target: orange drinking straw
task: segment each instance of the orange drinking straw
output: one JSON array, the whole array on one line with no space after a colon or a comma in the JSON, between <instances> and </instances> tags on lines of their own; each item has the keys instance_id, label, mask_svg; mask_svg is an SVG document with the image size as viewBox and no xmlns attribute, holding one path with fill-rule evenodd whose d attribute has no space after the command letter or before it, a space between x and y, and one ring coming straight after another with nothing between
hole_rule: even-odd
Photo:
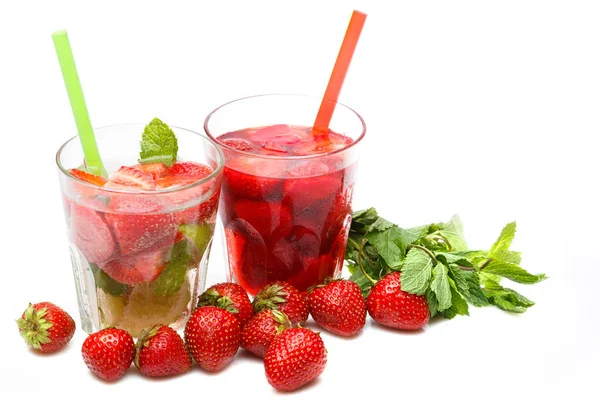
<instances>
[{"instance_id":1,"label":"orange drinking straw","mask_svg":"<svg viewBox=\"0 0 600 400\"><path fill-rule=\"evenodd\" d=\"M331 119L346 75L354 52L367 16L367 15L361 12L354 10L351 17L346 33L333 69L324 95L313 126L313 131L324 133L328 132Z\"/></svg>"}]
</instances>

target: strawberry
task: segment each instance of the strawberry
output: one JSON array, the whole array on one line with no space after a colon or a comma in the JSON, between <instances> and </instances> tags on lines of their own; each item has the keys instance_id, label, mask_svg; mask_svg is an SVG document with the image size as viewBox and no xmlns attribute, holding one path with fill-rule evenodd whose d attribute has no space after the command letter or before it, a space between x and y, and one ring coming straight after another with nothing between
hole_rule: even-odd
<instances>
[{"instance_id":1,"label":"strawberry","mask_svg":"<svg viewBox=\"0 0 600 400\"><path fill-rule=\"evenodd\" d=\"M245 221L240 219L235 219L227 224L225 231L226 241L230 267L235 280L243 285L251 295L255 295L267 282L267 250L265 242L258 232L249 224Z\"/></svg>"},{"instance_id":2,"label":"strawberry","mask_svg":"<svg viewBox=\"0 0 600 400\"><path fill-rule=\"evenodd\" d=\"M62 349L70 341L74 334L75 330L75 323L71 316L61 308L49 302L43 302L34 304L30 303L20 319L16 321L21 335L28 345L40 353L50 353Z\"/></svg>"},{"instance_id":3,"label":"strawberry","mask_svg":"<svg viewBox=\"0 0 600 400\"><path fill-rule=\"evenodd\" d=\"M427 302L425 296L420 295L410 294L401 290L400 278L401 272L392 272L379 281L372 289L367 300L367 308L370 316L377 322L382 325L393 328L403 330L417 330L422 328L428 323L430 314Z\"/></svg>"},{"instance_id":4,"label":"strawberry","mask_svg":"<svg viewBox=\"0 0 600 400\"><path fill-rule=\"evenodd\" d=\"M96 263L110 258L116 250L115 242L112 234L102 214L80 205L70 200L69 205L70 212L69 216L70 230L73 242L81 252L89 263Z\"/></svg>"},{"instance_id":5,"label":"strawberry","mask_svg":"<svg viewBox=\"0 0 600 400\"><path fill-rule=\"evenodd\" d=\"M82 355L85 363L92 373L102 379L109 381L114 381L124 376L133 361L135 350L134 342L132 337L127 331L116 328L106 328L88 336L83 343L82 348Z\"/></svg>"},{"instance_id":6,"label":"strawberry","mask_svg":"<svg viewBox=\"0 0 600 400\"><path fill-rule=\"evenodd\" d=\"M155 249L173 243L176 235L177 224L172 214L161 213L162 209L161 204L146 197L133 195L129 196L118 195L112 198L108 206L113 212L105 214L106 221L113 232L121 250L121 255L129 255L151 249Z\"/></svg>"},{"instance_id":7,"label":"strawberry","mask_svg":"<svg viewBox=\"0 0 600 400\"><path fill-rule=\"evenodd\" d=\"M76 169L70 169L69 172L71 175L82 181L98 186L104 186L108 181L103 177L92 174L82 170Z\"/></svg>"},{"instance_id":8,"label":"strawberry","mask_svg":"<svg viewBox=\"0 0 600 400\"><path fill-rule=\"evenodd\" d=\"M294 391L316 379L324 370L327 360L327 353L322 339L319 334L305 328L292 328L285 330L274 338L265 355L264 365L266 377L271 386L281 391Z\"/></svg>"},{"instance_id":9,"label":"strawberry","mask_svg":"<svg viewBox=\"0 0 600 400\"><path fill-rule=\"evenodd\" d=\"M280 173L278 165L272 166L259 159L235 158L229 160L224 170L224 187L229 191L241 197L260 200L265 199L280 200L282 195L281 190L283 180L268 176Z\"/></svg>"},{"instance_id":10,"label":"strawberry","mask_svg":"<svg viewBox=\"0 0 600 400\"><path fill-rule=\"evenodd\" d=\"M167 169L166 165L161 162L156 163L140 164L134 165L132 168L139 170L151 176L155 180L159 179L163 175Z\"/></svg>"},{"instance_id":11,"label":"strawberry","mask_svg":"<svg viewBox=\"0 0 600 400\"><path fill-rule=\"evenodd\" d=\"M233 210L237 217L249 223L262 237L267 238L276 229L282 230L286 229L291 230L292 224L292 217L291 210L287 207L283 206L281 202L267 201L261 201L245 199L240 199L234 203Z\"/></svg>"},{"instance_id":12,"label":"strawberry","mask_svg":"<svg viewBox=\"0 0 600 400\"><path fill-rule=\"evenodd\" d=\"M124 190L145 190L150 191L156 189L156 184L151 174L142 171L134 167L123 166L112 175L104 186L104 187L108 188Z\"/></svg>"},{"instance_id":13,"label":"strawberry","mask_svg":"<svg viewBox=\"0 0 600 400\"><path fill-rule=\"evenodd\" d=\"M311 314L316 323L323 328L335 334L342 336L353 336L359 333L364 327L366 320L366 305L359 286L354 282L346 280L332 280L326 279L324 284L315 286L309 290L308 299Z\"/></svg>"},{"instance_id":14,"label":"strawberry","mask_svg":"<svg viewBox=\"0 0 600 400\"><path fill-rule=\"evenodd\" d=\"M285 314L277 310L263 310L251 318L243 328L241 334L241 347L263 359L269 346L277 334L281 333L284 329L291 328L291 324Z\"/></svg>"},{"instance_id":15,"label":"strawberry","mask_svg":"<svg viewBox=\"0 0 600 400\"><path fill-rule=\"evenodd\" d=\"M157 324L150 328L143 330L137 340L134 362L136 366L140 371L142 375L153 377L160 377L177 375L189 371L192 366L192 359L183 340L176 331L169 327L161 324Z\"/></svg>"},{"instance_id":16,"label":"strawberry","mask_svg":"<svg viewBox=\"0 0 600 400\"><path fill-rule=\"evenodd\" d=\"M308 303L305 294L301 292L289 283L278 281L264 287L256 296L253 302L253 307L256 314L265 309L277 309L287 315L292 324L304 323L308 319L309 311Z\"/></svg>"},{"instance_id":17,"label":"strawberry","mask_svg":"<svg viewBox=\"0 0 600 400\"><path fill-rule=\"evenodd\" d=\"M128 285L134 285L145 282L150 282L158 277L166 265L164 258L163 250L151 251L117 259L104 264L100 263L97 265L113 279L118 282Z\"/></svg>"},{"instance_id":18,"label":"strawberry","mask_svg":"<svg viewBox=\"0 0 600 400\"><path fill-rule=\"evenodd\" d=\"M167 169L164 175L167 176L181 175L185 175L196 176L198 180L209 175L213 172L211 168L203 164L192 162L176 162Z\"/></svg>"},{"instance_id":19,"label":"strawberry","mask_svg":"<svg viewBox=\"0 0 600 400\"><path fill-rule=\"evenodd\" d=\"M242 328L254 314L252 306L247 293L242 286L235 283L220 283L209 287L199 298L198 307L212 305L226 310L232 313L239 319Z\"/></svg>"},{"instance_id":20,"label":"strawberry","mask_svg":"<svg viewBox=\"0 0 600 400\"><path fill-rule=\"evenodd\" d=\"M177 162L170 166L156 183L158 187L163 189L188 185L196 182L210 175L213 171L210 167L203 164L192 162Z\"/></svg>"},{"instance_id":21,"label":"strawberry","mask_svg":"<svg viewBox=\"0 0 600 400\"><path fill-rule=\"evenodd\" d=\"M240 339L240 324L238 319L231 313L215 306L205 306L196 309L191 315L185 327L184 336L189 352L202 369L212 372L216 372L225 368L233 359L239 347Z\"/></svg>"}]
</instances>

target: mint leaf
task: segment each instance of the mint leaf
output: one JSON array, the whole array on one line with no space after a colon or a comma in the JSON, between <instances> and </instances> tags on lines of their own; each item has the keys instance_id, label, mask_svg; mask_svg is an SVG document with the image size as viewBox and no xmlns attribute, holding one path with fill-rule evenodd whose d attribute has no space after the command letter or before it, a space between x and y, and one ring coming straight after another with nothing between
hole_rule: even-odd
<instances>
[{"instance_id":1,"label":"mint leaf","mask_svg":"<svg viewBox=\"0 0 600 400\"><path fill-rule=\"evenodd\" d=\"M494 254L493 259L496 261L509 263L516 264L520 264L521 262L521 254L520 252L512 251L504 251L506 252L502 252Z\"/></svg>"},{"instance_id":2,"label":"mint leaf","mask_svg":"<svg viewBox=\"0 0 600 400\"><path fill-rule=\"evenodd\" d=\"M116 281L112 278L103 270L93 263L90 263L90 267L93 274L96 286L104 291L104 292L113 296L120 296L124 294L128 286L122 283Z\"/></svg>"},{"instance_id":3,"label":"mint leaf","mask_svg":"<svg viewBox=\"0 0 600 400\"><path fill-rule=\"evenodd\" d=\"M535 303L524 296L513 290L501 287L498 287L493 289L485 288L483 290L490 303L496 305L497 307L506 311L517 313L522 313L535 304Z\"/></svg>"},{"instance_id":4,"label":"mint leaf","mask_svg":"<svg viewBox=\"0 0 600 400\"><path fill-rule=\"evenodd\" d=\"M481 264L486 261L489 257L487 251L477 250L467 250L463 251L457 251L450 253L444 253L447 254L451 254L455 256L463 258L469 261L473 265L477 265Z\"/></svg>"},{"instance_id":5,"label":"mint leaf","mask_svg":"<svg viewBox=\"0 0 600 400\"><path fill-rule=\"evenodd\" d=\"M377 212L375 208L370 208L366 210L357 211L352 214L352 223L355 229L359 226L363 228L372 224L379 218Z\"/></svg>"},{"instance_id":6,"label":"mint leaf","mask_svg":"<svg viewBox=\"0 0 600 400\"><path fill-rule=\"evenodd\" d=\"M497 275L489 274L483 271L480 271L479 274L480 281L482 285L483 285L487 288L493 288L499 286L499 283L502 279L502 277Z\"/></svg>"},{"instance_id":7,"label":"mint leaf","mask_svg":"<svg viewBox=\"0 0 600 400\"><path fill-rule=\"evenodd\" d=\"M457 214L451 218L451 220L443 226L443 228L436 232L445 239L450 245L454 251L459 251L468 249L466 242L463 235L463 226L461 221Z\"/></svg>"},{"instance_id":8,"label":"mint leaf","mask_svg":"<svg viewBox=\"0 0 600 400\"><path fill-rule=\"evenodd\" d=\"M454 281L450 279L449 281L451 294L451 301L452 305L448 309L444 310L443 314L446 319L451 319L458 315L469 315L468 306L467 302L461 296L458 291Z\"/></svg>"},{"instance_id":9,"label":"mint leaf","mask_svg":"<svg viewBox=\"0 0 600 400\"><path fill-rule=\"evenodd\" d=\"M368 294L370 290L373 285L371 281L359 270L357 270L349 279L357 284L365 297L369 295Z\"/></svg>"},{"instance_id":10,"label":"mint leaf","mask_svg":"<svg viewBox=\"0 0 600 400\"><path fill-rule=\"evenodd\" d=\"M445 310L451 306L452 302L450 290L450 285L448 279L448 270L446 266L442 263L438 263L433 270L434 274L434 277L431 283L431 289L435 294L438 301L438 305L437 310L441 312Z\"/></svg>"},{"instance_id":11,"label":"mint leaf","mask_svg":"<svg viewBox=\"0 0 600 400\"><path fill-rule=\"evenodd\" d=\"M394 224L380 217L375 220L370 226L369 231L377 230L378 231L383 231L392 227Z\"/></svg>"},{"instance_id":12,"label":"mint leaf","mask_svg":"<svg viewBox=\"0 0 600 400\"><path fill-rule=\"evenodd\" d=\"M430 228L430 225L422 225L424 226L412 227L414 228L409 228L408 231L417 237L417 240L424 238L429 232Z\"/></svg>"},{"instance_id":13,"label":"mint leaf","mask_svg":"<svg viewBox=\"0 0 600 400\"><path fill-rule=\"evenodd\" d=\"M468 291L469 285L466 279L463 274L465 271L461 270L458 266L454 264L448 265L449 269L449 275L455 283L457 287L457 290L461 291Z\"/></svg>"},{"instance_id":14,"label":"mint leaf","mask_svg":"<svg viewBox=\"0 0 600 400\"><path fill-rule=\"evenodd\" d=\"M403 234L399 227L393 226L383 231L376 231L370 232L365 236L369 242L373 245L379 254L390 267L399 267L402 263L405 253L407 244L403 241Z\"/></svg>"},{"instance_id":15,"label":"mint leaf","mask_svg":"<svg viewBox=\"0 0 600 400\"><path fill-rule=\"evenodd\" d=\"M473 266L469 259L464 256L458 255L453 253L441 252L436 252L436 258L437 260L444 263L448 265L454 264L466 267L471 267Z\"/></svg>"},{"instance_id":16,"label":"mint leaf","mask_svg":"<svg viewBox=\"0 0 600 400\"><path fill-rule=\"evenodd\" d=\"M433 318L438 312L438 302L435 293L429 289L426 293L426 299L428 306L430 314L430 318Z\"/></svg>"},{"instance_id":17,"label":"mint leaf","mask_svg":"<svg viewBox=\"0 0 600 400\"><path fill-rule=\"evenodd\" d=\"M496 259L500 254L508 251L513 240L516 232L516 222L511 222L504 227L500 235L492 247L490 251L490 258Z\"/></svg>"},{"instance_id":18,"label":"mint leaf","mask_svg":"<svg viewBox=\"0 0 600 400\"><path fill-rule=\"evenodd\" d=\"M534 284L546 279L545 274L539 274L535 275L528 272L518 265L510 263L504 263L493 261L485 268L485 273L500 276L521 284Z\"/></svg>"},{"instance_id":19,"label":"mint leaf","mask_svg":"<svg viewBox=\"0 0 600 400\"><path fill-rule=\"evenodd\" d=\"M432 274L433 262L432 258L425 252L417 248L412 248L407 253L402 266L401 283L402 290L412 294L423 295L429 287Z\"/></svg>"},{"instance_id":20,"label":"mint leaf","mask_svg":"<svg viewBox=\"0 0 600 400\"><path fill-rule=\"evenodd\" d=\"M461 271L461 275L467 284L467 289L463 288L457 283L458 290L469 303L476 307L483 307L489 305L488 299L484 293L479 280L479 276L476 272L468 271Z\"/></svg>"},{"instance_id":21,"label":"mint leaf","mask_svg":"<svg viewBox=\"0 0 600 400\"><path fill-rule=\"evenodd\" d=\"M185 280L185 276L192 257L189 247L189 242L185 240L181 240L172 247L169 261L159 276L153 283L153 291L156 296L170 296L178 292Z\"/></svg>"},{"instance_id":22,"label":"mint leaf","mask_svg":"<svg viewBox=\"0 0 600 400\"><path fill-rule=\"evenodd\" d=\"M154 118L144 129L142 136L140 156L139 162L144 164L147 163L155 163L162 162L168 167L177 159L178 146L177 139L172 129L158 118Z\"/></svg>"}]
</instances>

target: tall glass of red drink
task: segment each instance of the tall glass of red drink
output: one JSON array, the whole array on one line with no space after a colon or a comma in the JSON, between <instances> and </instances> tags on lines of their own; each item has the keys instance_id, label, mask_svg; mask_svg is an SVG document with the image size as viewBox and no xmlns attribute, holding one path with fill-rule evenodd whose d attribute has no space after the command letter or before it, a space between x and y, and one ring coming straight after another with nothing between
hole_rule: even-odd
<instances>
[{"instance_id":1,"label":"tall glass of red drink","mask_svg":"<svg viewBox=\"0 0 600 400\"><path fill-rule=\"evenodd\" d=\"M365 135L366 127L360 115L348 107L341 104L336 105L329 132L313 132L311 128L321 102L321 98L297 95L260 95L236 100L221 106L208 115L204 125L207 135L224 150L225 158L224 176L220 204L220 214L226 241L228 265L228 279L240 283L250 294L255 294L267 283L280 280L288 281L303 291L329 277L338 277L341 272L351 215L351 206L359 144Z\"/></svg>"}]
</instances>

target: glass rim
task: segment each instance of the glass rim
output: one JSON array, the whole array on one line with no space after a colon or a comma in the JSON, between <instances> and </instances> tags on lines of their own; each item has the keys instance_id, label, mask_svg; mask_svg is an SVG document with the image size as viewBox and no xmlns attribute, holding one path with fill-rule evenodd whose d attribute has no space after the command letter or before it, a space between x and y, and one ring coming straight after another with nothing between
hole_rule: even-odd
<instances>
[{"instance_id":1,"label":"glass rim","mask_svg":"<svg viewBox=\"0 0 600 400\"><path fill-rule=\"evenodd\" d=\"M130 195L145 195L158 194L173 193L199 186L208 182L214 179L219 175L223 169L225 160L224 154L221 148L203 134L181 127L170 125L171 128L187 132L197 136L208 143L217 150L218 158L218 166L208 176L197 181L183 186L158 190L143 190L131 191L112 188L107 188L95 185L80 179L70 174L66 168L62 164L60 160L61 155L66 146L75 140L79 139L79 134L70 138L60 146L56 154L55 161L58 168L66 177L75 181L79 184L98 190L114 193ZM94 132L104 129L131 126L145 126L148 124L142 123L125 123L119 124L107 125L95 128L93 128Z\"/></svg>"},{"instance_id":2,"label":"glass rim","mask_svg":"<svg viewBox=\"0 0 600 400\"><path fill-rule=\"evenodd\" d=\"M208 138L219 146L227 149L235 154L247 157L253 157L274 160L298 160L315 159L340 153L351 149L365 138L366 130L366 123L360 114L350 107L340 102L335 102L337 106L341 106L348 110L358 118L362 126L362 130L359 137L346 147L328 152L302 156L296 155L291 156L268 155L246 152L226 145L218 141L211 133L208 125L212 116L220 110L228 105L246 100L265 97L295 97L322 100L322 97L302 94L284 93L266 93L262 94L247 96L232 100L219 106L209 113L205 119L204 124L204 130Z\"/></svg>"}]
</instances>

